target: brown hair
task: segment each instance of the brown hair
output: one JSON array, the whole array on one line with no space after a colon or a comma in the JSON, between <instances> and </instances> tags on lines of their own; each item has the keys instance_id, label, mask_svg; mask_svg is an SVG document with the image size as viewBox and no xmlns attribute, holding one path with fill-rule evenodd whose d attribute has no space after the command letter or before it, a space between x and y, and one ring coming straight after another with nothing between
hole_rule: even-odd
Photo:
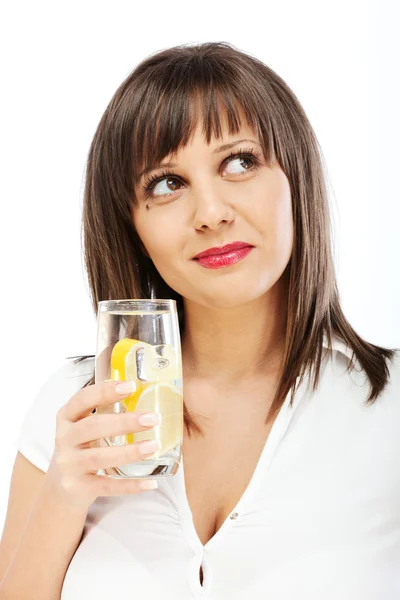
<instances>
[{"instance_id":1,"label":"brown hair","mask_svg":"<svg viewBox=\"0 0 400 600\"><path fill-rule=\"evenodd\" d=\"M134 226L132 216L132 203L136 203L134 187L142 170L156 164L188 143L200 117L208 144L212 136L221 137L221 106L226 114L230 134L237 133L241 127L237 107L244 111L248 124L255 130L267 161L277 160L290 183L294 224L293 252L285 273L289 280L285 350L275 397L266 422L279 410L290 390L292 404L297 382L314 368L313 390L318 386L324 333L330 346L335 336L352 349L351 369L356 358L369 379L371 386L367 404L375 401L390 379L386 359L392 360L397 349L381 348L362 339L351 326L342 312L331 249L331 225L322 153L311 125L298 99L281 77L258 59L223 41L172 47L149 56L132 71L115 92L100 121L91 144L87 161L83 211L84 254L93 308L97 314L97 304L100 300L143 298L171 298L177 301L181 335L185 326L182 297L166 284L145 252ZM185 406L184 419L189 435L203 432ZM89 357L73 357L78 361ZM94 383L94 377L86 385Z\"/></svg>"}]
</instances>

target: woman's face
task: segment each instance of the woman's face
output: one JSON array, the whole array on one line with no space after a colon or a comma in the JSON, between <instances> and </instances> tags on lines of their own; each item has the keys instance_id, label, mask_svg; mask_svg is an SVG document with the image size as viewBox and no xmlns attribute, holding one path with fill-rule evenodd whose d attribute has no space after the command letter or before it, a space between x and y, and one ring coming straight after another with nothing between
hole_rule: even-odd
<instances>
[{"instance_id":1,"label":"woman's face","mask_svg":"<svg viewBox=\"0 0 400 600\"><path fill-rule=\"evenodd\" d=\"M268 166L252 129L245 124L237 134L230 136L225 128L223 139L212 139L208 146L198 126L192 142L172 157L165 157L162 164L171 160L176 166L167 170L173 172L156 183L146 197L142 187L147 177L160 176L165 167L157 168L142 179L135 189L138 205L133 208L133 220L142 242L157 270L168 285L186 299L208 307L220 308L238 306L265 295L280 278L290 260L293 240L293 229L290 188L288 180L278 163ZM236 263L209 269L193 257L212 247L218 247L236 241L245 242L253 247L248 254ZM251 155L227 159L230 154L253 149L260 163L257 169ZM245 139L229 148L219 150L220 146Z\"/></svg>"}]
</instances>

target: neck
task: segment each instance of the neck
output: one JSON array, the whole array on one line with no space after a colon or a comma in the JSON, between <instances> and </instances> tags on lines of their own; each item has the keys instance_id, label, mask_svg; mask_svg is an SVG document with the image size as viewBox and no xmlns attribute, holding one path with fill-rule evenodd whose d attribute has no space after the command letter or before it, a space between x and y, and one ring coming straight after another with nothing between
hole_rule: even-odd
<instances>
[{"instance_id":1,"label":"neck","mask_svg":"<svg viewBox=\"0 0 400 600\"><path fill-rule=\"evenodd\" d=\"M190 301L185 300L185 329L182 339L183 374L185 379L198 380L205 380L219 387L240 385L251 380L273 375L279 369L282 358L285 338L286 314L281 308L286 305L275 285L266 295L246 304L226 309L215 309L202 306Z\"/></svg>"}]
</instances>

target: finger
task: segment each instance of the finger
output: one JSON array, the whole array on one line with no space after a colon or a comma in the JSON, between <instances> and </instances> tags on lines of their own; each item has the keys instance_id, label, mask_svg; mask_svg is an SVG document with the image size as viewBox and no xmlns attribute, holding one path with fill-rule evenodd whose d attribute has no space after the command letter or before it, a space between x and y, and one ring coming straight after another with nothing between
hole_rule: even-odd
<instances>
[{"instance_id":1,"label":"finger","mask_svg":"<svg viewBox=\"0 0 400 600\"><path fill-rule=\"evenodd\" d=\"M120 446L116 446L93 448L78 450L73 454L69 456L69 466L73 471L82 473L95 472L111 467L116 467L138 461L141 461L155 452L160 449L161 443L157 440L143 441Z\"/></svg>"},{"instance_id":2,"label":"finger","mask_svg":"<svg viewBox=\"0 0 400 600\"><path fill-rule=\"evenodd\" d=\"M159 486L155 479L130 479L126 478L116 479L110 477L95 475L94 477L99 480L95 487L97 496L115 496L135 494L145 491L141 486L152 486L151 488L147 487L147 489L154 489Z\"/></svg>"},{"instance_id":3,"label":"finger","mask_svg":"<svg viewBox=\"0 0 400 600\"><path fill-rule=\"evenodd\" d=\"M66 433L65 440L71 446L79 446L86 443L106 437L122 435L129 433L145 431L161 423L161 414L158 418L158 421L148 425L143 425L138 421L145 411L118 413L102 414L94 414L82 419L71 426Z\"/></svg>"},{"instance_id":4,"label":"finger","mask_svg":"<svg viewBox=\"0 0 400 600\"><path fill-rule=\"evenodd\" d=\"M121 394L117 392L116 388L119 383L128 383L128 382L108 381L104 381L84 388L77 392L59 411L63 418L70 421L75 422L91 414L95 407L109 405L128 397L136 388L135 382L129 382L133 385L131 391Z\"/></svg>"}]
</instances>

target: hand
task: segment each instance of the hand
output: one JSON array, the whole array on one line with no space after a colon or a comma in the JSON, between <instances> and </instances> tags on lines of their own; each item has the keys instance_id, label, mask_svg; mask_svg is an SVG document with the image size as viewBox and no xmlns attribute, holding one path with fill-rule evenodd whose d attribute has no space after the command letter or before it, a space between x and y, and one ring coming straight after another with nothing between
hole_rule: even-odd
<instances>
[{"instance_id":1,"label":"hand","mask_svg":"<svg viewBox=\"0 0 400 600\"><path fill-rule=\"evenodd\" d=\"M157 447L143 452L149 441L111 447L93 447L95 440L106 437L147 430L160 422L149 425L141 425L138 418L146 412L139 413L135 412L92 414L94 408L112 404L130 395L132 391L124 394L118 394L116 390L117 381L105 381L85 387L74 395L57 411L55 445L54 452L46 476L66 500L75 506L88 508L98 496L113 496L138 493L145 490L140 486L151 482L156 488L156 480L124 479L115 479L97 474L98 470L142 460L157 450Z\"/></svg>"}]
</instances>

